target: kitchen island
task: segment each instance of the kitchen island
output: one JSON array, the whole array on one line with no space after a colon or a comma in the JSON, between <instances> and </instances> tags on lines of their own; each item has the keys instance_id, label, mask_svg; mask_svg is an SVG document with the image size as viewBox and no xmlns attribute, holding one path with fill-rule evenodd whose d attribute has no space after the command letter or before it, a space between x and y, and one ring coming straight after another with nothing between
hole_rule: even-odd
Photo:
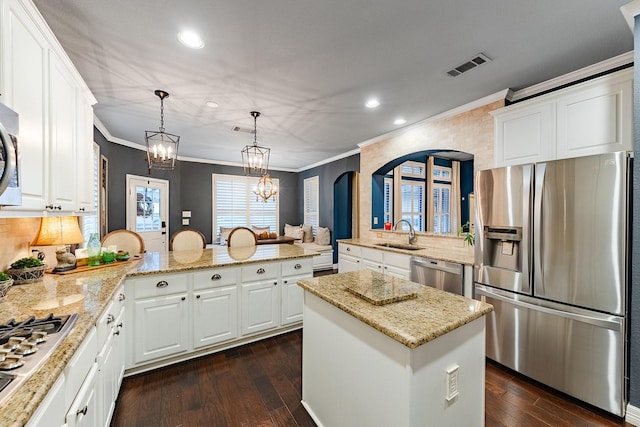
<instances>
[{"instance_id":1,"label":"kitchen island","mask_svg":"<svg viewBox=\"0 0 640 427\"><path fill-rule=\"evenodd\" d=\"M304 289L303 404L318 425L415 426L484 425L485 315L493 310L491 305L370 271L364 270L303 280L297 283Z\"/></svg>"},{"instance_id":2,"label":"kitchen island","mask_svg":"<svg viewBox=\"0 0 640 427\"><path fill-rule=\"evenodd\" d=\"M30 316L43 317L49 315L62 316L78 313L76 323L68 335L46 360L42 366L0 407L0 426L22 426L34 421L33 416L42 410L42 402L54 402L54 412L66 411L76 395L70 385L75 379L64 374L78 372L72 365L80 352L84 351L90 356L93 350L92 364L97 360L96 355L99 349L100 320L106 318L112 302L125 297L123 292L125 281L148 278L164 274L202 273L212 268L244 268L260 263L291 263L293 267L298 264L310 263L316 253L291 245L266 245L256 248L237 248L231 251L225 246L219 246L209 249L155 253L147 253L139 258L82 272L62 275L45 274L43 280L23 285L14 285L0 302L0 323L4 323L13 318L20 320ZM131 316L124 320L123 336L129 334L135 318ZM65 419L45 418L40 425L62 425ZM127 294L124 304L135 297Z\"/></svg>"}]
</instances>

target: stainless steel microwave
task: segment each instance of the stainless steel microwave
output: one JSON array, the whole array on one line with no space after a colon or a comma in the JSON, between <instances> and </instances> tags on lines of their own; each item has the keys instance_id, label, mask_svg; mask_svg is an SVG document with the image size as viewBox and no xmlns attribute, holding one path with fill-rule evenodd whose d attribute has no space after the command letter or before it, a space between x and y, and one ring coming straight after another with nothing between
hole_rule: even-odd
<instances>
[{"instance_id":1,"label":"stainless steel microwave","mask_svg":"<svg viewBox=\"0 0 640 427\"><path fill-rule=\"evenodd\" d=\"M21 178L19 166L20 162L17 137L18 136L19 120L18 114L3 104L0 104L0 205L9 206L20 206L22 203Z\"/></svg>"}]
</instances>

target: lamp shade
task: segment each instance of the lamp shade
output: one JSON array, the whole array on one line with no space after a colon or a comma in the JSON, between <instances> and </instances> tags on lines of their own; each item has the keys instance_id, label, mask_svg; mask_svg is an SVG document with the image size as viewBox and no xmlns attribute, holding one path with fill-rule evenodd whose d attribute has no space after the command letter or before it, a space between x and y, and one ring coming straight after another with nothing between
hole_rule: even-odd
<instances>
[{"instance_id":1,"label":"lamp shade","mask_svg":"<svg viewBox=\"0 0 640 427\"><path fill-rule=\"evenodd\" d=\"M64 245L80 243L84 242L84 238L80 230L77 217L71 216L63 217L42 217L40 227L38 233L33 241L32 245L37 246L41 246Z\"/></svg>"}]
</instances>

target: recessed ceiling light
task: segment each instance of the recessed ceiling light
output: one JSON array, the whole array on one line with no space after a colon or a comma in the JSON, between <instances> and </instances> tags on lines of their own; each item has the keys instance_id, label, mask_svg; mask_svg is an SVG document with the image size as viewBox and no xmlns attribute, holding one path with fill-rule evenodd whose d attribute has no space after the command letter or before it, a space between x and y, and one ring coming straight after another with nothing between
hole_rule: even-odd
<instances>
[{"instance_id":1,"label":"recessed ceiling light","mask_svg":"<svg viewBox=\"0 0 640 427\"><path fill-rule=\"evenodd\" d=\"M213 101L207 101L206 104L208 107L213 108L218 108L219 106L219 104Z\"/></svg>"},{"instance_id":2,"label":"recessed ceiling light","mask_svg":"<svg viewBox=\"0 0 640 427\"><path fill-rule=\"evenodd\" d=\"M192 31L187 30L179 32L177 36L181 43L188 47L195 49L199 49L204 47L204 42L200 36Z\"/></svg>"},{"instance_id":3,"label":"recessed ceiling light","mask_svg":"<svg viewBox=\"0 0 640 427\"><path fill-rule=\"evenodd\" d=\"M368 108L375 108L379 106L380 105L380 101L377 99L373 98L366 101L365 106Z\"/></svg>"},{"instance_id":4,"label":"recessed ceiling light","mask_svg":"<svg viewBox=\"0 0 640 427\"><path fill-rule=\"evenodd\" d=\"M394 125L402 125L406 123L407 122L406 119L402 118L398 118L394 120Z\"/></svg>"}]
</instances>

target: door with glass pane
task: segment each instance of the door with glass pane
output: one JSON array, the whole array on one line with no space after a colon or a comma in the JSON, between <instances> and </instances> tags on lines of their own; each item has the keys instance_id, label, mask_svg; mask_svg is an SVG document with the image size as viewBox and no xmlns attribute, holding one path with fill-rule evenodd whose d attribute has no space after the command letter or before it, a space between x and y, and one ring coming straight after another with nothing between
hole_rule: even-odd
<instances>
[{"instance_id":1,"label":"door with glass pane","mask_svg":"<svg viewBox=\"0 0 640 427\"><path fill-rule=\"evenodd\" d=\"M127 206L127 229L137 232L144 239L146 252L162 252L168 250L168 237L169 233L168 220L168 181L158 179L127 175L127 187L128 191Z\"/></svg>"}]
</instances>

